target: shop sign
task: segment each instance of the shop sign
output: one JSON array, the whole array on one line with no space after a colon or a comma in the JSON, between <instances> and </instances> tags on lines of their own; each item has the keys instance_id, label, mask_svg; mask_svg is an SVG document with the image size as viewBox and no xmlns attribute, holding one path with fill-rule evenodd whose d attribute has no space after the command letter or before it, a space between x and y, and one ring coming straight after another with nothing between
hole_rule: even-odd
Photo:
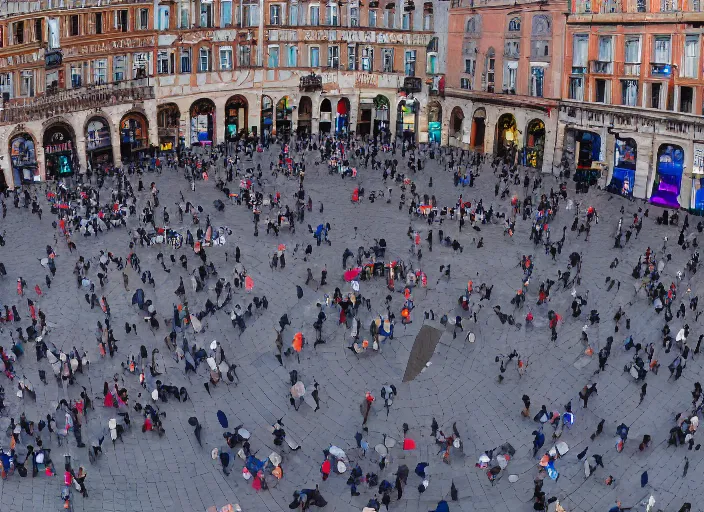
<instances>
[{"instance_id":1,"label":"shop sign","mask_svg":"<svg viewBox=\"0 0 704 512\"><path fill-rule=\"evenodd\" d=\"M173 149L173 143L171 142L168 142L160 144L160 150L163 151L169 151Z\"/></svg>"},{"instance_id":2,"label":"shop sign","mask_svg":"<svg viewBox=\"0 0 704 512\"><path fill-rule=\"evenodd\" d=\"M29 64L40 61L44 59L45 52L44 48L39 50L31 53L22 54L13 56L4 57L0 58L0 69L11 66L18 65L22 65Z\"/></svg>"},{"instance_id":3,"label":"shop sign","mask_svg":"<svg viewBox=\"0 0 704 512\"><path fill-rule=\"evenodd\" d=\"M273 42L277 41L286 42L293 42L298 41L298 34L296 30L268 30L268 40Z\"/></svg>"},{"instance_id":4,"label":"shop sign","mask_svg":"<svg viewBox=\"0 0 704 512\"><path fill-rule=\"evenodd\" d=\"M375 74L367 73L357 73L355 77L355 86L358 88L379 88L379 76Z\"/></svg>"},{"instance_id":5,"label":"shop sign","mask_svg":"<svg viewBox=\"0 0 704 512\"><path fill-rule=\"evenodd\" d=\"M206 30L204 31L200 31L185 33L182 38L182 42L186 44L195 44L204 40L217 42L234 41L237 37L238 34L236 30Z\"/></svg>"},{"instance_id":6,"label":"shop sign","mask_svg":"<svg viewBox=\"0 0 704 512\"><path fill-rule=\"evenodd\" d=\"M408 46L427 46L431 38L430 34L403 33L374 31L348 30L305 30L304 35L304 41L324 41L354 43L385 44L402 44Z\"/></svg>"},{"instance_id":7,"label":"shop sign","mask_svg":"<svg viewBox=\"0 0 704 512\"><path fill-rule=\"evenodd\" d=\"M111 53L116 50L140 48L153 47L156 40L154 36L134 38L126 38L121 40L107 41L103 41L98 43L81 46L76 46L63 49L64 58L79 56L107 53Z\"/></svg>"}]
</instances>

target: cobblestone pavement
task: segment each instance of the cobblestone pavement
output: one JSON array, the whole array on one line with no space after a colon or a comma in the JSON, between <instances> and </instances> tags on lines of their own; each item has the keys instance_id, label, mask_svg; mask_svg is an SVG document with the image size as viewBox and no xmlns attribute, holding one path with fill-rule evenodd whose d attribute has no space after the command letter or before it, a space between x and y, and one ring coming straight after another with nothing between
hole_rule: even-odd
<instances>
[{"instance_id":1,"label":"cobblestone pavement","mask_svg":"<svg viewBox=\"0 0 704 512\"><path fill-rule=\"evenodd\" d=\"M159 348L164 382L188 388L190 401L164 403L166 436L140 432L141 418L133 412L133 428L114 447L106 440L103 457L91 465L71 435L68 450L75 466L86 465L88 499L73 493L75 511L204 511L209 507L238 502L244 512L286 510L295 490L319 485L329 511L361 511L375 491L363 485L360 496L351 498L346 476L334 475L323 483L319 471L324 449L333 444L343 448L366 471L380 472L376 453L359 454L353 435L362 429L359 406L366 390L375 394L367 438L373 448L387 435L400 441L404 422L418 447L409 453L393 447L389 465L379 476L390 480L399 463L412 469L401 501L392 500L391 511L429 511L449 495L452 480L459 491L459 502L450 502L450 510L530 511L537 460L532 455L533 420L520 417L522 394L530 395L534 413L543 405L560 412L571 399L577 421L561 436L571 451L555 463L561 478L544 482L547 496L557 496L568 511L608 510L616 500L639 509L651 493L660 509L675 511L701 491L702 452L666 446L674 415L690 407L690 391L701 373L701 359L691 359L680 381L671 380L665 367L675 357L661 349L662 315L656 315L642 294L636 296L631 270L648 245L659 252L667 233L672 257L662 275L668 285L690 256L676 245L677 230L656 225L652 206L640 237L620 249L611 248L621 206L625 206L624 226L642 203L630 202L596 190L576 196L582 209L594 205L601 216L588 242L569 229L575 213L563 202L551 229L556 240L567 225L567 241L556 262L529 241L530 223L519 219L514 237L504 236L502 224L481 226L481 233L467 227L459 234L457 221L446 221L441 228L464 245L462 254L437 243L427 251L427 224L398 209L399 188L394 184L393 199L353 204L349 199L354 186L383 191L380 173L361 168L357 182L331 175L309 155L305 186L315 205L293 236L286 228L278 238L264 230L254 239L251 212L228 201L223 212L214 211L213 200L224 198L212 179L191 192L180 171L144 175L145 185L154 180L174 220L179 191L210 214L213 225L233 229L225 245L206 251L223 276L231 277L236 245L242 250L242 261L255 283L253 292L237 291L233 301L246 307L254 296L266 295L270 306L249 319L246 331L240 336L223 310L204 321L205 332L188 338L207 347L214 338L222 343L229 359L237 362L240 385L205 388L207 364L199 365L198 374L185 377L183 363L173 361L163 341L167 326L152 334L129 300L138 284L155 303L159 318L170 318L179 276L184 277L192 313L201 309L207 296L214 297L212 278L205 292L194 293L181 266L168 261L173 251L166 247L137 247L143 270L151 270L157 287L143 286L137 274L129 270L129 291L124 290L120 274L112 264L104 293L110 302L119 350L115 358L100 358L93 331L103 313L87 305L71 271L78 257L63 242L55 243L48 204L42 221L8 201L9 213L2 223L7 242L0 254L9 274L0 283L0 303L18 305L24 327L28 326L26 301L15 294L16 277L21 276L28 282L28 294L46 314L52 330L45 339L68 351L74 345L90 353L90 368L67 393L75 399L84 385L97 400L83 433L86 444L105 431L111 413L102 407L102 382L123 374L119 364L143 345ZM280 316L287 312L292 323L283 333L286 347L299 329L312 341L317 302L336 288L350 290L342 278L341 255L345 248L370 247L380 236L388 240L388 258L419 262L409 253L408 225L420 231L428 288L415 290L411 325L397 323L394 339L383 344L381 352L358 356L347 349L351 337L330 310L324 329L325 345L305 345L300 360L284 358L284 368L275 360L275 330ZM275 448L269 426L282 417L289 437L301 443L301 451L283 450L284 478L270 491L255 492L242 477L239 459L227 477L210 451L225 444L215 411L225 411L232 426L242 423L252 432L251 448L264 458ZM576 291L589 299L584 310L599 309L602 321L587 331L596 351L611 334L616 338L606 371L595 375L597 356L587 360L579 337L586 318L572 318L570 289L554 291L549 306L534 306L539 283L565 269L572 251L583 254L582 284ZM15 386L2 376L8 407L0 419L2 447L10 443L4 433L9 420L24 411L30 420L45 416L64 395L45 359L37 364L33 347L15 365L37 388L37 402L17 399ZM440 205L454 206L458 196L508 212L509 202L494 197L495 177L487 166L473 188L453 188L452 174L430 159L424 171L414 175L420 193L435 194ZM20 478L16 473L0 484L0 510L10 512L60 510L61 476ZM423 311L458 315L457 302L468 280L494 285L491 301L479 311L477 325L465 318L464 326L476 334L476 344L465 343L465 335L424 318ZM648 395L639 406L640 385L622 370L634 352L624 352L622 341L629 333L642 344L653 341L664 371L647 377ZM521 281L520 258L534 253L535 271L529 287L527 307L515 315L521 322L529 308L536 314L532 330L501 324L490 308L499 303L506 312ZM411 382L401 382L415 337L424 321L444 330L427 369ZM101 248L126 258L132 218L124 228L93 238L75 237L79 253L95 263ZM482 452L510 441L516 452L505 473L519 475L516 484L503 477L493 485L475 464ZM297 412L288 404L289 370L296 369L310 392L314 378L321 384L319 412L306 403ZM447 433L455 421L464 441L463 454L454 453L450 464L444 464L429 430L433 417ZM379 279L361 283L361 294L371 299L372 312L360 309L365 328L373 316L385 311L386 282ZM265 172L265 193L281 192L284 203L292 204L297 181ZM521 379L513 361L499 383L497 357L516 349L529 364ZM606 467L587 480L577 454L589 445L589 454L602 454ZM45 269L38 263L49 243L56 249L58 271L50 289L44 284ZM329 222L332 245L317 247L305 226ZM268 261L280 242L288 245L286 269L271 270ZM564 316L557 342L551 342L546 316L549 308ZM614 334L613 314L622 305L632 321L630 331ZM418 462L429 462L429 488L421 495L417 489L420 479L412 472ZM134 375L123 375L132 402L148 403ZM398 394L387 416L379 392L384 383L395 384ZM623 453L615 451L616 426L623 422L632 428ZM587 383L598 382L598 393L583 410L577 392ZM203 425L203 446L198 446L187 418L197 416ZM50 440L58 470L67 449ZM687 318L695 341L703 330L688 309ZM268 169L273 152L255 155L254 162ZM642 453L637 447L643 434L652 435L652 445ZM392 309L400 321L401 293L393 293ZM604 433L591 442L589 437L601 419L605 419ZM155 259L162 250L171 272L165 273ZM451 264L452 279L440 279L440 266ZM303 262L303 246L313 243L313 259ZM328 286L317 287L323 267L329 270ZM138 335L124 333L124 322L137 323ZM689 282L693 296L701 289L698 275ZM38 381L38 368L50 374L48 386ZM305 287L306 268L310 267L317 281ZM11 344L8 325L1 334L6 350ZM555 179L546 174L543 188L558 187ZM175 253L196 261L186 245ZM646 489L639 486L642 471L650 475ZM670 325L676 334L684 320L675 318ZM689 456L689 474L682 478L684 457ZM621 282L609 292L606 276ZM617 482L609 488L603 482L609 473ZM478 250L473 241L483 236L485 246ZM296 285L303 286L303 299L296 299ZM38 298L33 290L37 283L45 293ZM172 223L177 230L193 227Z\"/></svg>"}]
</instances>

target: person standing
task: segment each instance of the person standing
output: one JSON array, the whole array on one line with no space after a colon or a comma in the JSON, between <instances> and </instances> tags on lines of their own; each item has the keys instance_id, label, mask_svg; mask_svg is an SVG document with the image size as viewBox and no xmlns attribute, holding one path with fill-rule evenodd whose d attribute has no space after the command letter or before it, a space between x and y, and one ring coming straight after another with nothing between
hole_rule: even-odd
<instances>
[{"instance_id":1,"label":"person standing","mask_svg":"<svg viewBox=\"0 0 704 512\"><path fill-rule=\"evenodd\" d=\"M371 394L371 393L367 391L364 399L360 407L363 418L363 426L365 431L368 431L367 423L372 404L375 399Z\"/></svg>"}]
</instances>

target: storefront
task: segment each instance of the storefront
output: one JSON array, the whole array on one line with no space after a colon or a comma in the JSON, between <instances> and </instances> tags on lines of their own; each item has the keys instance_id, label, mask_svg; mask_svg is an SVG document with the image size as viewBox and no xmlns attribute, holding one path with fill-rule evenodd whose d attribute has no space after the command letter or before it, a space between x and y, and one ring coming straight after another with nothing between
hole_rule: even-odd
<instances>
[{"instance_id":1,"label":"storefront","mask_svg":"<svg viewBox=\"0 0 704 512\"><path fill-rule=\"evenodd\" d=\"M205 146L214 144L215 109L215 105L212 100L206 98L202 98L193 103L190 110L191 125L190 134L190 142L192 146L197 145Z\"/></svg>"},{"instance_id":2,"label":"storefront","mask_svg":"<svg viewBox=\"0 0 704 512\"><path fill-rule=\"evenodd\" d=\"M337 134L345 134L348 132L350 109L350 104L347 98L343 97L338 101L337 106L336 113L335 130Z\"/></svg>"},{"instance_id":3,"label":"storefront","mask_svg":"<svg viewBox=\"0 0 704 512\"><path fill-rule=\"evenodd\" d=\"M226 141L230 142L235 141L242 137L247 137L248 131L248 103L245 97L241 95L236 95L228 100L225 107L225 133Z\"/></svg>"},{"instance_id":4,"label":"storefront","mask_svg":"<svg viewBox=\"0 0 704 512\"><path fill-rule=\"evenodd\" d=\"M432 143L441 144L442 122L442 108L439 102L433 101L428 106L428 141Z\"/></svg>"},{"instance_id":5,"label":"storefront","mask_svg":"<svg viewBox=\"0 0 704 512\"><path fill-rule=\"evenodd\" d=\"M262 96L261 115L261 129L262 141L266 141L270 138L273 127L273 103L272 99L267 95Z\"/></svg>"},{"instance_id":6,"label":"storefront","mask_svg":"<svg viewBox=\"0 0 704 512\"><path fill-rule=\"evenodd\" d=\"M307 96L301 96L298 109L298 115L297 132L299 136L306 136L312 134L312 111L313 107L311 98Z\"/></svg>"},{"instance_id":7,"label":"storefront","mask_svg":"<svg viewBox=\"0 0 704 512\"><path fill-rule=\"evenodd\" d=\"M634 139L628 138L617 138L615 142L614 153L614 165L611 180L607 188L608 192L628 197L632 197L635 178L637 158L637 144Z\"/></svg>"},{"instance_id":8,"label":"storefront","mask_svg":"<svg viewBox=\"0 0 704 512\"><path fill-rule=\"evenodd\" d=\"M485 108L481 107L475 110L473 114L472 119L470 138L470 148L474 151L482 153L484 152L486 125L486 112ZM459 137L461 142L462 120L464 116L460 108L459 113L461 116L459 119Z\"/></svg>"},{"instance_id":9,"label":"storefront","mask_svg":"<svg viewBox=\"0 0 704 512\"><path fill-rule=\"evenodd\" d=\"M499 117L496 127L496 148L495 153L501 157L515 157L515 153L518 141L518 133L516 119L512 114L504 114Z\"/></svg>"},{"instance_id":10,"label":"storefront","mask_svg":"<svg viewBox=\"0 0 704 512\"><path fill-rule=\"evenodd\" d=\"M149 148L148 129L148 123L146 117L139 113L133 112L124 116L120 122L120 149L122 161L127 162L133 161L148 155Z\"/></svg>"},{"instance_id":11,"label":"storefront","mask_svg":"<svg viewBox=\"0 0 704 512\"><path fill-rule=\"evenodd\" d=\"M373 122L373 136L376 137L380 134L389 134L389 119L390 103L387 97L383 95L377 95L373 101L373 113L374 117Z\"/></svg>"},{"instance_id":12,"label":"storefront","mask_svg":"<svg viewBox=\"0 0 704 512\"><path fill-rule=\"evenodd\" d=\"M527 125L526 132L526 142L524 150L525 160L524 165L538 170L542 170L546 131L544 122L539 119L534 119Z\"/></svg>"},{"instance_id":13,"label":"storefront","mask_svg":"<svg viewBox=\"0 0 704 512\"><path fill-rule=\"evenodd\" d=\"M290 100L288 96L284 96L277 104L276 111L276 132L278 137L289 138L291 134L292 124L292 110L290 104Z\"/></svg>"},{"instance_id":14,"label":"storefront","mask_svg":"<svg viewBox=\"0 0 704 512\"><path fill-rule=\"evenodd\" d=\"M177 150L180 143L182 144L180 132L180 108L174 103L159 105L157 112L157 118L159 141L159 147L160 151L168 151Z\"/></svg>"},{"instance_id":15,"label":"storefront","mask_svg":"<svg viewBox=\"0 0 704 512\"><path fill-rule=\"evenodd\" d=\"M691 201L690 208L699 212L704 212L704 145L696 143L694 145L694 153L692 173Z\"/></svg>"},{"instance_id":16,"label":"storefront","mask_svg":"<svg viewBox=\"0 0 704 512\"><path fill-rule=\"evenodd\" d=\"M575 182L584 183L591 185L596 185L601 175L601 137L597 134L592 132L575 129L567 129L564 145L564 156L568 163L574 162L575 173L573 178Z\"/></svg>"},{"instance_id":17,"label":"storefront","mask_svg":"<svg viewBox=\"0 0 704 512\"><path fill-rule=\"evenodd\" d=\"M59 179L73 175L76 169L75 140L73 132L69 125L62 123L57 123L50 126L45 132L43 138L43 144L45 157L46 173L46 179Z\"/></svg>"},{"instance_id":18,"label":"storefront","mask_svg":"<svg viewBox=\"0 0 704 512\"><path fill-rule=\"evenodd\" d=\"M92 117L86 125L86 141L87 161L89 166L93 170L113 163L113 157L112 144L109 125L105 119L101 117Z\"/></svg>"},{"instance_id":19,"label":"storefront","mask_svg":"<svg viewBox=\"0 0 704 512\"><path fill-rule=\"evenodd\" d=\"M16 187L24 183L37 182L41 180L39 169L37 165L35 143L30 134L20 133L11 138L10 143L10 154L13 180ZM7 185L4 181L4 174L0 173L0 179L4 182L0 184L0 189L6 189Z\"/></svg>"},{"instance_id":20,"label":"storefront","mask_svg":"<svg viewBox=\"0 0 704 512\"><path fill-rule=\"evenodd\" d=\"M680 205L678 197L681 189L681 184L684 167L684 152L681 146L667 144L663 144L658 148L656 170L650 202L656 205L672 208L679 208Z\"/></svg>"},{"instance_id":21,"label":"storefront","mask_svg":"<svg viewBox=\"0 0 704 512\"><path fill-rule=\"evenodd\" d=\"M397 130L396 137L402 137L403 141L415 142L417 133L418 125L419 103L417 99L406 99L399 102L397 109Z\"/></svg>"},{"instance_id":22,"label":"storefront","mask_svg":"<svg viewBox=\"0 0 704 512\"><path fill-rule=\"evenodd\" d=\"M331 103L329 99L326 98L321 101L320 109L319 128L320 133L330 133L332 125L332 108Z\"/></svg>"}]
</instances>

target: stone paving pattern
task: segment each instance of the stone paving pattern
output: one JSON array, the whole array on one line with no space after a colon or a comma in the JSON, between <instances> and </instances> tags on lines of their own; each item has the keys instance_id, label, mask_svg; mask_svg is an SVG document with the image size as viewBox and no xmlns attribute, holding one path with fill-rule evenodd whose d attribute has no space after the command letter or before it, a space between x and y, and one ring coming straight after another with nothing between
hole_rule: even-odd
<instances>
[{"instance_id":1,"label":"stone paving pattern","mask_svg":"<svg viewBox=\"0 0 704 512\"><path fill-rule=\"evenodd\" d=\"M18 304L24 328L28 323L26 300L16 297L16 277L25 277L32 298L54 326L46 339L67 351L73 344L90 352L90 368L68 392L75 399L83 384L97 400L83 433L86 444L106 429L110 413L102 408L102 386L141 345L160 348L164 382L189 388L190 401L159 404L166 413L164 438L140 431L141 418L133 412L133 427L114 448L107 439L103 457L93 466L69 436L74 466L86 465L89 499L74 493L75 511L204 511L209 507L238 502L245 512L287 510L294 490L319 485L331 511L360 511L375 492L362 485L360 497L351 497L343 475L321 482L322 450L335 443L366 471L378 471L375 453L362 457L355 448L354 433L361 430L360 403L367 389L377 397L369 422L369 443L373 448L386 434L400 440L404 421L419 448L405 453L393 448L389 466L379 477L391 480L398 464L405 463L412 470L402 499L391 503L391 511L433 511L439 499L448 499L451 480L459 490L460 502L450 502L451 510L532 511L533 479L537 472L531 444L535 422L520 416L522 394L530 395L534 413L543 404L555 411L572 399L577 423L562 435L571 451L557 463L559 481L545 480L546 495L557 496L568 511L608 510L617 499L636 508L652 493L659 509L675 511L686 501L694 503L701 488L702 452L667 448L666 438L676 413L688 410L693 382L701 378L701 359L691 360L679 381L668 380L666 366L675 356L662 354L659 333L664 321L635 291L630 271L647 245L658 251L668 233L672 255L662 278L668 284L690 255L676 246L677 230L656 225L653 207L640 235L621 250L611 248L621 205L625 206L624 227L642 202L629 202L597 190L576 196L583 209L593 204L601 215L588 243L569 230L574 214L563 202L552 228L555 241L567 224L567 243L555 263L529 240L529 223L519 219L514 238L504 237L502 224L483 226L480 234L467 227L458 235L458 221L443 223L444 231L464 244L462 255L436 242L431 253L425 241L428 225L398 209L399 188L395 184L391 205L382 200L352 204L349 197L355 185L382 191L381 173L361 168L357 182L332 175L309 154L305 187L315 206L292 236L286 228L278 238L264 232L254 239L251 212L228 203L223 213L214 211L212 200L224 198L212 179L191 192L181 171L165 170L162 175L144 174L145 187L154 180L174 221L179 191L210 214L214 225L233 229L226 246L207 250L222 275L230 278L236 245L242 250L242 261L255 283L254 292L236 291L234 301L246 307L254 296L267 295L269 310L257 313L240 337L224 311L206 320L206 332L187 337L206 346L215 338L223 344L229 360L238 363L239 386L217 385L209 396L205 390L206 364L199 366L197 376L184 377L184 366L170 358L163 341L167 327L152 335L129 300L138 286L156 303L160 318L170 318L179 276L184 276L191 311L198 311L212 291L194 293L181 266L167 261L171 250L164 246L136 248L144 270L152 270L157 290L147 286L129 269L129 292L124 291L120 274L112 264L106 289L119 348L116 358L100 359L93 329L103 313L88 307L72 273L78 254L70 254L64 242L55 243L48 204L42 220L11 205L2 226L7 242L0 253L9 275L0 282L0 303ZM292 322L283 335L287 346L298 329L312 342L316 303L338 286L345 292L350 288L342 280L341 255L345 247L371 246L375 237L388 241L387 259L410 259L407 226L420 230L423 243L422 268L427 272L429 287L414 291L416 308L410 326L396 325L396 337L383 345L381 353L356 356L347 348L351 338L331 311L324 328L325 346L305 345L300 362L286 357L283 368L276 362L274 339L279 317L286 311ZM220 408L226 413L232 426L242 423L252 432L251 448L264 458L275 448L268 426L283 416L288 435L302 444L300 452L283 451L284 478L271 491L255 492L241 476L240 460L226 477L209 453L224 442L215 412ZM426 371L410 383L401 382L416 333L424 323L423 310L457 315L457 300L469 279L494 285L491 303L479 311L479 324L464 320L477 336L473 345L446 329ZM571 251L583 253L583 281L577 292L589 295L585 313L597 307L603 321L588 330L596 351L614 331L613 314L621 304L632 320L631 333L617 333L607 372L595 376L596 356L584 366L580 334L586 318L572 319L570 290L555 291L548 306L534 306L539 283L565 269ZM37 390L37 401L18 401L12 383L0 376L7 395L0 443L7 447L6 424L23 411L36 422L64 396L45 359L38 364L31 346L16 365L19 375L27 374ZM452 175L435 160L427 160L426 169L414 176L420 193L435 194L440 205L453 206L459 194L507 212L508 201L493 197L494 175L486 165L474 188L453 188ZM10 512L60 510L61 477L21 478L16 474L0 484L0 510ZM530 306L536 317L532 330L502 325L489 308L499 303L505 311L521 282L520 255L534 253L535 269L522 319ZM647 377L648 395L639 406L639 386L622 368L632 355L621 348L627 334L643 344L654 340L664 371ZM475 464L480 453L508 441L517 449L507 471L521 477L514 485L504 477L493 486ZM116 229L97 238L75 237L79 254L91 259L93 279L100 248L128 256L129 229ZM447 432L455 421L464 440L464 457L455 454L450 465L443 463L429 431L433 416ZM288 402L288 370L296 369L310 392L314 377L321 385L319 412L305 403L297 413ZM361 293L372 300L373 312L360 314L366 327L374 314L384 313L385 281L361 282ZM496 356L515 349L530 362L523 379L511 364L501 384ZM290 205L297 181L265 172L265 194L279 192ZM576 454L589 444L589 454L602 454L606 467L587 480ZM44 283L45 272L39 262L48 243L56 249L58 272L49 291ZM317 247L305 226L330 222L332 246ZM268 260L279 243L288 244L286 269L271 271ZM546 310L554 309L564 317L556 344L550 341ZM399 392L387 417L378 391L387 382L395 385ZM421 496L416 489L421 480L412 471L419 461L429 462L430 486ZM622 421L632 427L623 454L615 452L615 429ZM304 286L308 265L318 280L325 264L330 273L327 287ZM124 375L131 402L147 403L134 375ZM583 410L577 392L594 378L599 392ZM198 445L186 418L197 415L203 425L203 448ZM255 156L253 161L268 170L274 150ZM606 420L604 433L591 443L589 437L602 417ZM637 449L643 433L652 435L652 446L643 453ZM52 438L53 458L60 469L64 451ZM452 280L440 279L439 266L452 263ZM314 247L312 262L302 262L302 249L310 242ZM620 290L606 291L605 276L620 280ZM703 329L687 311L694 341ZM165 273L155 259L161 250L172 272ZM557 189L557 180L545 174L543 190ZM395 292L392 304L398 319L403 295ZM124 334L124 321L138 324L138 334ZM39 383L37 369L47 369L49 385ZM651 483L640 489L640 474L647 469ZM698 275L689 284L694 295L701 289ZM685 455L691 460L687 477L681 478ZM180 252L195 263L195 254L184 245ZM8 326L2 332L3 346L10 347ZM608 473L616 477L616 486L603 485ZM483 235L485 247L477 249L471 241ZM675 334L684 322L675 318L670 326ZM36 283L45 291L40 299L32 290ZM296 284L304 287L303 299L296 299ZM621 261L616 269L608 268L615 256ZM140 195L140 210L148 198L146 191ZM570 198L575 198L573 182L569 183ZM523 185L511 187L522 196Z\"/></svg>"}]
</instances>

